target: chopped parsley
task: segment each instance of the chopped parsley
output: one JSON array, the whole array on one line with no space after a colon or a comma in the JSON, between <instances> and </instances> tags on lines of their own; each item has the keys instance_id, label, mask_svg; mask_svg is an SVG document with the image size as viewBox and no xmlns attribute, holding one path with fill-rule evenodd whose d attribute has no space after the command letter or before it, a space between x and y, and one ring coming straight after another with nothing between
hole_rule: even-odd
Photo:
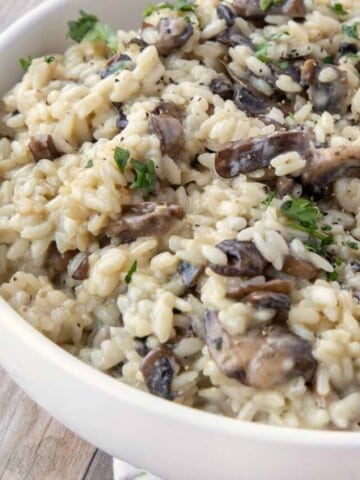
<instances>
[{"instance_id":1,"label":"chopped parsley","mask_svg":"<svg viewBox=\"0 0 360 480\"><path fill-rule=\"evenodd\" d=\"M136 160L131 160L131 166L135 169L136 178L134 182L130 186L131 189L144 189L148 193L152 192L155 186L157 177L156 178L155 166L154 162L150 159L147 163L143 163Z\"/></svg>"},{"instance_id":2,"label":"chopped parsley","mask_svg":"<svg viewBox=\"0 0 360 480\"><path fill-rule=\"evenodd\" d=\"M279 68L283 70L286 70L289 66L289 62L285 61L282 61L278 63Z\"/></svg>"},{"instance_id":3,"label":"chopped parsley","mask_svg":"<svg viewBox=\"0 0 360 480\"><path fill-rule=\"evenodd\" d=\"M333 272L327 272L326 275L328 281L336 281L338 278L338 272L334 270Z\"/></svg>"},{"instance_id":4,"label":"chopped parsley","mask_svg":"<svg viewBox=\"0 0 360 480\"><path fill-rule=\"evenodd\" d=\"M343 25L342 28L342 32L346 35L352 38L359 40L358 30L359 22L356 22L351 25Z\"/></svg>"},{"instance_id":5,"label":"chopped parsley","mask_svg":"<svg viewBox=\"0 0 360 480\"><path fill-rule=\"evenodd\" d=\"M45 62L49 64L54 62L55 61L55 57L53 56L52 56L48 55L50 56L45 56L44 58Z\"/></svg>"},{"instance_id":6,"label":"chopped parsley","mask_svg":"<svg viewBox=\"0 0 360 480\"><path fill-rule=\"evenodd\" d=\"M310 200L303 198L298 198L285 201L280 208L281 212L289 219L288 226L291 228L302 231L308 234L310 238L303 242L309 251L311 251L323 256L326 254L328 246L334 243L334 237L329 226L325 225L322 230L330 233L323 233L319 231L317 225L323 216L315 204Z\"/></svg>"},{"instance_id":7,"label":"chopped parsley","mask_svg":"<svg viewBox=\"0 0 360 480\"><path fill-rule=\"evenodd\" d=\"M125 278L125 282L126 284L130 284L132 279L133 274L136 272L137 268L137 261L135 260L132 264Z\"/></svg>"},{"instance_id":8,"label":"chopped parsley","mask_svg":"<svg viewBox=\"0 0 360 480\"><path fill-rule=\"evenodd\" d=\"M284 37L289 35L289 33L285 31L286 32L278 32L266 38L266 42L262 43L260 43L255 47L256 49L255 55L257 58L265 63L269 63L270 62L270 58L268 56L268 47L269 49L271 43Z\"/></svg>"},{"instance_id":9,"label":"chopped parsley","mask_svg":"<svg viewBox=\"0 0 360 480\"><path fill-rule=\"evenodd\" d=\"M88 161L84 168L89 169L87 168L92 168L94 164L93 165L93 160L91 159L89 160Z\"/></svg>"},{"instance_id":10,"label":"chopped parsley","mask_svg":"<svg viewBox=\"0 0 360 480\"><path fill-rule=\"evenodd\" d=\"M341 3L335 3L334 5L330 6L331 11L337 15L342 16L344 16L348 14L348 12L346 11Z\"/></svg>"},{"instance_id":11,"label":"chopped parsley","mask_svg":"<svg viewBox=\"0 0 360 480\"><path fill-rule=\"evenodd\" d=\"M273 6L282 4L282 0L260 0L260 7L262 11L266 11L271 7Z\"/></svg>"},{"instance_id":12,"label":"chopped parsley","mask_svg":"<svg viewBox=\"0 0 360 480\"><path fill-rule=\"evenodd\" d=\"M300 226L311 231L317 229L317 222L322 218L322 214L312 201L304 198L296 198L284 202L281 206L281 212L287 217L298 222Z\"/></svg>"},{"instance_id":13,"label":"chopped parsley","mask_svg":"<svg viewBox=\"0 0 360 480\"><path fill-rule=\"evenodd\" d=\"M346 247L347 246L351 249L355 250L359 250L359 245L358 243L353 241L350 241L346 243Z\"/></svg>"},{"instance_id":14,"label":"chopped parsley","mask_svg":"<svg viewBox=\"0 0 360 480\"><path fill-rule=\"evenodd\" d=\"M121 173L124 173L127 163L130 157L130 152L127 150L120 147L116 147L114 153L114 160L117 166Z\"/></svg>"},{"instance_id":15,"label":"chopped parsley","mask_svg":"<svg viewBox=\"0 0 360 480\"><path fill-rule=\"evenodd\" d=\"M32 65L33 58L30 56L25 57L27 58L20 58L19 62L21 67L24 71L25 72L27 72L30 67L31 63Z\"/></svg>"},{"instance_id":16,"label":"chopped parsley","mask_svg":"<svg viewBox=\"0 0 360 480\"><path fill-rule=\"evenodd\" d=\"M334 60L332 56L327 56L323 58L322 57L322 62L326 64L333 64L334 62Z\"/></svg>"},{"instance_id":17,"label":"chopped parsley","mask_svg":"<svg viewBox=\"0 0 360 480\"><path fill-rule=\"evenodd\" d=\"M106 44L112 53L117 52L117 36L115 30L108 25L101 23L96 16L87 13L81 10L78 20L68 22L68 36L75 41L79 43L84 40L99 42L102 42Z\"/></svg>"},{"instance_id":18,"label":"chopped parsley","mask_svg":"<svg viewBox=\"0 0 360 480\"><path fill-rule=\"evenodd\" d=\"M273 200L275 196L275 192L274 191L270 191L265 199L265 200L262 201L262 205L263 204L267 206L268 206L272 203L272 199Z\"/></svg>"},{"instance_id":19,"label":"chopped parsley","mask_svg":"<svg viewBox=\"0 0 360 480\"><path fill-rule=\"evenodd\" d=\"M163 2L157 5L148 5L145 9L143 13L143 17L147 17L151 15L155 12L165 9L175 10L179 12L194 12L196 7L193 3L185 0L179 0L175 3Z\"/></svg>"}]
</instances>

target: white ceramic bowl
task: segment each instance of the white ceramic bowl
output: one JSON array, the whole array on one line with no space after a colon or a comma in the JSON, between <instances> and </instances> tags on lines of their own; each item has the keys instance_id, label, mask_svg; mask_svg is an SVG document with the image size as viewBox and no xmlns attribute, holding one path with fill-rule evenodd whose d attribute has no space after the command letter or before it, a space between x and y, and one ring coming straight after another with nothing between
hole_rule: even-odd
<instances>
[{"instance_id":1,"label":"white ceramic bowl","mask_svg":"<svg viewBox=\"0 0 360 480\"><path fill-rule=\"evenodd\" d=\"M90 442L111 454L152 472L167 480L319 480L360 479L360 433L322 432L284 429L232 420L174 404L128 387L80 362L38 333L0 298L0 362L18 384L39 404L63 424ZM20 20L0 36L0 92L3 93L21 77L17 59L26 55L38 55L63 51L66 47L66 20L76 18L80 8L98 15L105 21L122 28L132 28L138 25L146 0L48 0L39 8Z\"/></svg>"}]
</instances>

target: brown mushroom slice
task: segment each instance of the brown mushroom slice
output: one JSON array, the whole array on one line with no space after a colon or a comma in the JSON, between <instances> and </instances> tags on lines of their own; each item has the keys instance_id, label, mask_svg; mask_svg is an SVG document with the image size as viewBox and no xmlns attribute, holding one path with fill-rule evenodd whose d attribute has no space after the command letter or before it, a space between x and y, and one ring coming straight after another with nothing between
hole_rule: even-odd
<instances>
[{"instance_id":1,"label":"brown mushroom slice","mask_svg":"<svg viewBox=\"0 0 360 480\"><path fill-rule=\"evenodd\" d=\"M150 236L160 236L165 234L169 231L176 221L184 218L185 214L183 208L175 204L168 204L160 205L153 202L144 202L134 205L129 205L123 206L121 215L111 221L108 226L103 229L102 233L109 238L114 237L118 237L124 242L134 240L139 237Z\"/></svg>"},{"instance_id":2,"label":"brown mushroom slice","mask_svg":"<svg viewBox=\"0 0 360 480\"><path fill-rule=\"evenodd\" d=\"M151 394L170 400L174 400L174 395L171 391L171 385L174 375L174 365L176 362L175 356L171 351L164 347L160 347L151 351L146 355L141 364L140 369L144 377L145 384Z\"/></svg>"},{"instance_id":3,"label":"brown mushroom slice","mask_svg":"<svg viewBox=\"0 0 360 480\"><path fill-rule=\"evenodd\" d=\"M320 270L313 265L313 264L308 261L289 255L285 257L282 272L291 276L303 278L309 280L313 280L320 274Z\"/></svg>"},{"instance_id":4,"label":"brown mushroom slice","mask_svg":"<svg viewBox=\"0 0 360 480\"><path fill-rule=\"evenodd\" d=\"M240 45L248 46L250 49L255 50L255 46L249 37L246 37L240 33L238 27L234 25L226 29L219 33L216 37L216 41L222 44L230 47L234 47Z\"/></svg>"},{"instance_id":5,"label":"brown mushroom slice","mask_svg":"<svg viewBox=\"0 0 360 480\"><path fill-rule=\"evenodd\" d=\"M270 109L274 106L274 102L253 87L249 84L245 85L244 82L238 82L234 87L234 95L233 100L238 109L243 111L249 116L256 117L268 113Z\"/></svg>"},{"instance_id":6,"label":"brown mushroom slice","mask_svg":"<svg viewBox=\"0 0 360 480\"><path fill-rule=\"evenodd\" d=\"M107 63L105 68L99 72L101 78L103 79L124 69L128 70L132 70L136 67L134 63L129 55L120 53L113 56Z\"/></svg>"},{"instance_id":7,"label":"brown mushroom slice","mask_svg":"<svg viewBox=\"0 0 360 480\"><path fill-rule=\"evenodd\" d=\"M155 134L159 138L160 142L161 151L163 155L168 155L171 157L176 157L180 153L184 146L185 141L183 128L181 123L176 117L163 113L156 115L151 115L149 125L150 133Z\"/></svg>"},{"instance_id":8,"label":"brown mushroom slice","mask_svg":"<svg viewBox=\"0 0 360 480\"><path fill-rule=\"evenodd\" d=\"M302 181L304 185L308 186L316 193L320 193L338 178L343 176L352 177L360 177L360 147L352 145L344 145L346 146L316 149L311 159L305 168L302 177Z\"/></svg>"},{"instance_id":9,"label":"brown mushroom slice","mask_svg":"<svg viewBox=\"0 0 360 480\"><path fill-rule=\"evenodd\" d=\"M230 336L222 327L219 321L217 312L212 311L206 311L205 316L206 340L211 356L223 374L253 388L262 389L270 389L284 384L294 378L303 377L307 383L311 382L314 376L317 364L312 352L311 345L304 340L290 332L287 328L276 325L256 326L249 329L244 335Z\"/></svg>"},{"instance_id":10,"label":"brown mushroom slice","mask_svg":"<svg viewBox=\"0 0 360 480\"><path fill-rule=\"evenodd\" d=\"M186 289L189 289L196 286L197 282L204 271L204 267L196 265L183 261L182 261L178 268L178 272L184 285Z\"/></svg>"},{"instance_id":11,"label":"brown mushroom slice","mask_svg":"<svg viewBox=\"0 0 360 480\"><path fill-rule=\"evenodd\" d=\"M187 23L184 18L162 18L159 23L158 30L160 37L156 45L157 49L161 55L169 55L174 50L183 47L187 42L193 34L193 27L191 23Z\"/></svg>"},{"instance_id":12,"label":"brown mushroom slice","mask_svg":"<svg viewBox=\"0 0 360 480\"><path fill-rule=\"evenodd\" d=\"M294 196L295 196L294 193L298 187L299 189L299 193L301 193L301 185L297 184L294 179L286 176L281 176L276 179L275 187L276 195L280 199L287 195Z\"/></svg>"},{"instance_id":13,"label":"brown mushroom slice","mask_svg":"<svg viewBox=\"0 0 360 480\"><path fill-rule=\"evenodd\" d=\"M72 278L76 280L82 281L88 278L89 270L89 261L87 256L85 256L80 262L72 274Z\"/></svg>"},{"instance_id":14,"label":"brown mushroom slice","mask_svg":"<svg viewBox=\"0 0 360 480\"><path fill-rule=\"evenodd\" d=\"M60 252L57 247L56 242L52 242L49 246L45 260L44 265L46 269L50 272L50 276L51 278L62 273L66 272L70 261L74 258L78 251L74 250L69 250L63 253Z\"/></svg>"},{"instance_id":15,"label":"brown mushroom slice","mask_svg":"<svg viewBox=\"0 0 360 480\"><path fill-rule=\"evenodd\" d=\"M304 62L301 73L302 84L307 85L309 99L313 105L313 110L319 113L327 111L333 114L345 114L348 106L349 88L347 73L333 65L324 64L313 59L309 59ZM336 74L336 78L331 81L322 81L321 73L330 67Z\"/></svg>"},{"instance_id":16,"label":"brown mushroom slice","mask_svg":"<svg viewBox=\"0 0 360 480\"><path fill-rule=\"evenodd\" d=\"M303 0L290 0L271 2L269 8L263 9L261 0L234 0L233 7L237 15L246 18L263 18L267 15L285 15L292 18L303 18L306 14L305 4Z\"/></svg>"},{"instance_id":17,"label":"brown mushroom slice","mask_svg":"<svg viewBox=\"0 0 360 480\"><path fill-rule=\"evenodd\" d=\"M250 241L224 240L215 246L226 254L228 261L227 265L209 264L210 268L216 273L223 276L256 276L262 274L267 264L267 262L253 243Z\"/></svg>"},{"instance_id":18,"label":"brown mushroom slice","mask_svg":"<svg viewBox=\"0 0 360 480\"><path fill-rule=\"evenodd\" d=\"M165 114L178 119L179 120L183 119L182 118L182 110L178 106L171 102L160 100L159 104L156 106L152 113L155 115L161 115Z\"/></svg>"},{"instance_id":19,"label":"brown mushroom slice","mask_svg":"<svg viewBox=\"0 0 360 480\"><path fill-rule=\"evenodd\" d=\"M223 100L226 100L233 99L234 93L234 87L232 83L225 75L221 74L217 75L219 76L214 77L211 81L209 85L210 90L215 94L220 96Z\"/></svg>"},{"instance_id":20,"label":"brown mushroom slice","mask_svg":"<svg viewBox=\"0 0 360 480\"><path fill-rule=\"evenodd\" d=\"M227 292L226 296L233 299L240 300L244 297L254 292L270 292L275 293L290 294L293 289L295 285L294 282L288 279L275 279L262 283L256 283L243 282L239 285L230 285Z\"/></svg>"},{"instance_id":21,"label":"brown mushroom slice","mask_svg":"<svg viewBox=\"0 0 360 480\"><path fill-rule=\"evenodd\" d=\"M281 310L290 310L291 306L291 302L289 296L285 294L281 293L271 292L257 291L251 293L244 298L242 302L249 303L256 308L268 309Z\"/></svg>"},{"instance_id":22,"label":"brown mushroom slice","mask_svg":"<svg viewBox=\"0 0 360 480\"><path fill-rule=\"evenodd\" d=\"M31 137L28 147L30 151L34 158L35 162L45 159L53 160L57 158L63 154L57 149L57 148L51 135L44 134L40 134Z\"/></svg>"},{"instance_id":23,"label":"brown mushroom slice","mask_svg":"<svg viewBox=\"0 0 360 480\"><path fill-rule=\"evenodd\" d=\"M243 141L238 141L227 144L221 150L217 152L215 159L215 167L216 171L221 177L228 178L234 177L242 173L249 173L260 169L269 167L271 160L278 155L284 153L291 151L297 151L301 156L306 157L309 155L310 147L309 139L304 131L296 130L290 131L278 132L272 135L265 137L258 137Z\"/></svg>"}]
</instances>

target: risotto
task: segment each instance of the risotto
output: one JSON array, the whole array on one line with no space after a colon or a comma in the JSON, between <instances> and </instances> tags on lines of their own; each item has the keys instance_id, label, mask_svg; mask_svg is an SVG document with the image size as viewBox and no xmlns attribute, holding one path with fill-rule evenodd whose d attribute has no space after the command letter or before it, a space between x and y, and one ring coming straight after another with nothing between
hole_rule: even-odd
<instances>
[{"instance_id":1,"label":"risotto","mask_svg":"<svg viewBox=\"0 0 360 480\"><path fill-rule=\"evenodd\" d=\"M168 400L237 419L291 427L358 431L360 422L360 98L360 1L344 0L339 3L322 0L198 0L196 4L181 0L147 7L139 31L115 31L92 14L82 12L68 24L70 37L77 42L62 55L20 59L25 72L21 81L3 97L0 109L0 294L29 323L68 352L118 380Z\"/></svg>"}]
</instances>

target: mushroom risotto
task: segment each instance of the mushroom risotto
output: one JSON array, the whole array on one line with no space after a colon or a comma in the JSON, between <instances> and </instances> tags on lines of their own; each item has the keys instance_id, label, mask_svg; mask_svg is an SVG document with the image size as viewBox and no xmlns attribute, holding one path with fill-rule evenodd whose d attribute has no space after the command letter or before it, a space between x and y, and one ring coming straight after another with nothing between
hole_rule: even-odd
<instances>
[{"instance_id":1,"label":"mushroom risotto","mask_svg":"<svg viewBox=\"0 0 360 480\"><path fill-rule=\"evenodd\" d=\"M35 328L84 362L128 384L175 402L238 419L292 427L358 430L360 423L360 59L360 1L313 0L200 0L195 4L182 0L147 7L139 32L116 31L85 11L68 23L68 34L76 43L63 54L19 60L25 72L21 82L3 97L0 115L0 251L1 295Z\"/></svg>"}]
</instances>

